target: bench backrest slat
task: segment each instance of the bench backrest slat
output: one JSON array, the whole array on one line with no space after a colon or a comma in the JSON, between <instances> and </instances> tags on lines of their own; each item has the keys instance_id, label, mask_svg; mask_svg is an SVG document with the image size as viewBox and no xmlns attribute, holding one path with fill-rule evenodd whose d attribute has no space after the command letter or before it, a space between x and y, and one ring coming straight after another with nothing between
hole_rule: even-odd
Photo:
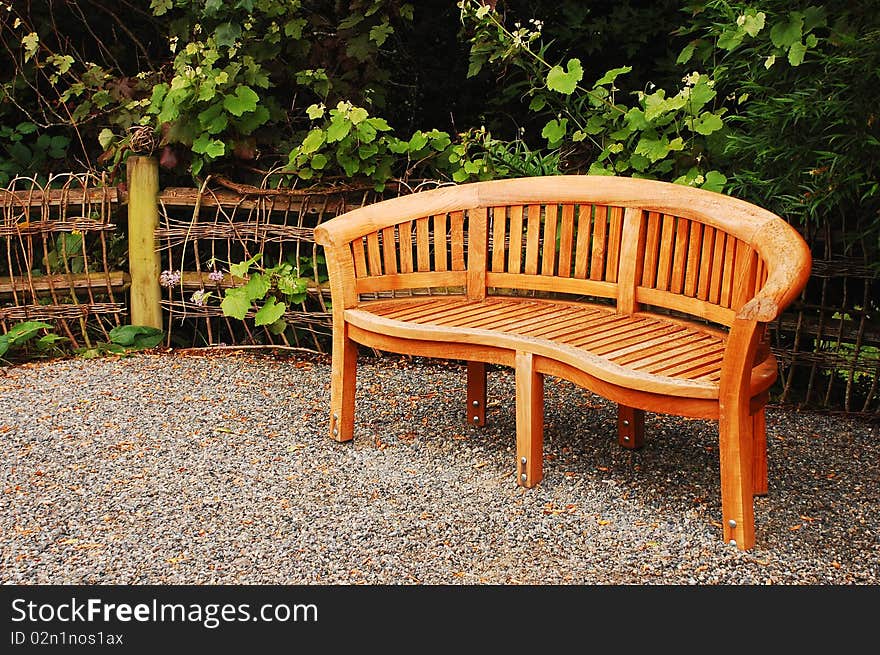
<instances>
[{"instance_id":1,"label":"bench backrest slat","mask_svg":"<svg viewBox=\"0 0 880 655\"><path fill-rule=\"evenodd\" d=\"M567 278L571 277L572 259L572 252L575 230L574 231L575 221L574 206L570 204L561 204L559 234L559 251L557 275L561 277Z\"/></svg>"},{"instance_id":2,"label":"bench backrest slat","mask_svg":"<svg viewBox=\"0 0 880 655\"><path fill-rule=\"evenodd\" d=\"M733 198L673 185L632 179L559 176L462 185L406 196L358 209L316 228L316 236L322 244L341 247L327 262L350 272L354 280L354 297L346 293L346 308L361 294L431 289L479 298L516 289L607 298L617 302L617 312L630 313L645 305L683 312L730 326L739 310L767 283L761 304L750 304L750 315L772 315L776 302L791 302L793 288L801 289L809 273L809 254L792 228L771 213Z\"/></svg>"},{"instance_id":3,"label":"bench backrest slat","mask_svg":"<svg viewBox=\"0 0 880 655\"><path fill-rule=\"evenodd\" d=\"M541 265L541 275L548 276L552 276L556 274L557 253L562 251L557 251L557 235L559 220L558 205L546 205L544 225L542 260Z\"/></svg>"},{"instance_id":4,"label":"bench backrest slat","mask_svg":"<svg viewBox=\"0 0 880 655\"><path fill-rule=\"evenodd\" d=\"M410 273L414 271L412 232L413 221L409 220L401 223L397 226L399 242L400 260L400 269L401 273Z\"/></svg>"},{"instance_id":5,"label":"bench backrest slat","mask_svg":"<svg viewBox=\"0 0 880 655\"><path fill-rule=\"evenodd\" d=\"M448 270L447 241L447 218L446 214L440 214L433 217L433 229L432 234L434 261L434 270L439 271L444 271Z\"/></svg>"},{"instance_id":6,"label":"bench backrest slat","mask_svg":"<svg viewBox=\"0 0 880 655\"><path fill-rule=\"evenodd\" d=\"M587 270L590 263L592 219L593 209L591 205L581 205L578 209L578 217L576 229L576 240L574 270L573 277L580 279L587 279Z\"/></svg>"},{"instance_id":7,"label":"bench backrest slat","mask_svg":"<svg viewBox=\"0 0 880 655\"><path fill-rule=\"evenodd\" d=\"M757 274L766 268L755 250L743 241L730 234L695 220L674 215L649 212L644 226L645 240L640 281L635 290L636 301L697 315L729 326L738 309L753 296L765 279Z\"/></svg>"}]
</instances>

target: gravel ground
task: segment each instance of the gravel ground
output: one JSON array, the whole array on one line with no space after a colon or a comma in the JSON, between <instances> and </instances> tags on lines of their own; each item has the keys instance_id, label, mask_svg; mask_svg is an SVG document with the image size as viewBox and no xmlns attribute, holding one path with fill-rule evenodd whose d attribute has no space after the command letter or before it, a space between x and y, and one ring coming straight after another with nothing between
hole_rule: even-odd
<instances>
[{"instance_id":1,"label":"gravel ground","mask_svg":"<svg viewBox=\"0 0 880 655\"><path fill-rule=\"evenodd\" d=\"M325 436L330 378L327 358L215 351L149 354L116 359L51 361L6 368L0 376L0 426L3 478L0 499L0 582L8 584L273 584L873 585L880 581L880 445L878 424L840 416L768 408L770 495L755 499L757 546L746 554L722 543L716 423L648 414L646 447L632 452L616 446L614 405L567 382L546 378L545 480L531 491L516 487L514 476L515 431L512 371L501 368L490 372L488 426L480 429L464 425L465 375L459 363L363 358L359 369L356 439L341 445Z\"/></svg>"}]
</instances>

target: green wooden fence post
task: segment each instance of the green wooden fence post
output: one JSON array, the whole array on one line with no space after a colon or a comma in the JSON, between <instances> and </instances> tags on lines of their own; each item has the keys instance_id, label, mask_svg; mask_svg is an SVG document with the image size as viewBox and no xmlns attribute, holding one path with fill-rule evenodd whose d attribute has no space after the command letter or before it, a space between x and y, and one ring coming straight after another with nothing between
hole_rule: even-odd
<instances>
[{"instance_id":1,"label":"green wooden fence post","mask_svg":"<svg viewBox=\"0 0 880 655\"><path fill-rule=\"evenodd\" d=\"M158 161L152 157L131 155L127 161L128 191L128 225L130 288L130 324L162 328L161 288L159 282L161 259L156 247L155 234L159 219L158 206Z\"/></svg>"}]
</instances>

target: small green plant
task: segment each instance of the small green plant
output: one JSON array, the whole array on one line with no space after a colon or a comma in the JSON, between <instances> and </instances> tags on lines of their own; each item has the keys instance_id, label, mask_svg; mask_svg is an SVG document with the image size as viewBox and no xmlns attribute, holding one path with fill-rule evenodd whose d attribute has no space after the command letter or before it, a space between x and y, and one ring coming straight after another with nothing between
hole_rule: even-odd
<instances>
[{"instance_id":1,"label":"small green plant","mask_svg":"<svg viewBox=\"0 0 880 655\"><path fill-rule=\"evenodd\" d=\"M131 352L153 348L159 345L165 336L163 330L154 327L134 325L124 325L113 328L109 333L110 342L99 342L92 346L75 349L75 354L83 358L90 359L110 354L115 355L125 355Z\"/></svg>"},{"instance_id":2,"label":"small green plant","mask_svg":"<svg viewBox=\"0 0 880 655\"><path fill-rule=\"evenodd\" d=\"M32 321L24 321L13 326L6 334L0 335L0 359L7 360L6 355L11 351L19 351L25 348L32 342L38 353L46 354L56 350L59 342L65 342L67 338L50 332L40 335L41 331L51 331L54 327L46 322Z\"/></svg>"},{"instance_id":3,"label":"small green plant","mask_svg":"<svg viewBox=\"0 0 880 655\"><path fill-rule=\"evenodd\" d=\"M70 272L77 275L85 270L85 260L83 254L83 237L81 233L75 232L57 234L55 241L55 246L44 256L43 261L46 273Z\"/></svg>"},{"instance_id":4,"label":"small green plant","mask_svg":"<svg viewBox=\"0 0 880 655\"><path fill-rule=\"evenodd\" d=\"M257 254L247 260L231 265L229 271L232 277L247 280L244 284L226 289L220 306L225 316L243 320L250 311L254 313L255 326L265 326L273 334L282 334L288 327L284 315L290 305L303 302L306 298L310 278L305 276L313 270L306 270L302 263L295 264L289 260L270 267L262 267L258 263L262 258L262 254Z\"/></svg>"}]
</instances>

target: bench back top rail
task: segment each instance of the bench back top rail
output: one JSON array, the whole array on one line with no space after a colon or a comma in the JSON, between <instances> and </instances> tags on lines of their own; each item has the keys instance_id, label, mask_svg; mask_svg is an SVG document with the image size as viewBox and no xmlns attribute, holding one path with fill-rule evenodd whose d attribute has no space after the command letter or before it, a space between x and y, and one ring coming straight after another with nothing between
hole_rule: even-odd
<instances>
[{"instance_id":1,"label":"bench back top rail","mask_svg":"<svg viewBox=\"0 0 880 655\"><path fill-rule=\"evenodd\" d=\"M527 289L614 299L620 313L633 313L643 304L672 309L730 326L738 314L749 320L770 321L800 292L810 273L810 253L800 235L778 216L751 204L722 194L656 181L600 176L556 176L484 182L445 187L388 200L348 212L316 228L316 240L326 247L332 279L348 279L337 291L346 308L356 305L361 294L440 287L458 289L478 299L495 289Z\"/></svg>"}]
</instances>

